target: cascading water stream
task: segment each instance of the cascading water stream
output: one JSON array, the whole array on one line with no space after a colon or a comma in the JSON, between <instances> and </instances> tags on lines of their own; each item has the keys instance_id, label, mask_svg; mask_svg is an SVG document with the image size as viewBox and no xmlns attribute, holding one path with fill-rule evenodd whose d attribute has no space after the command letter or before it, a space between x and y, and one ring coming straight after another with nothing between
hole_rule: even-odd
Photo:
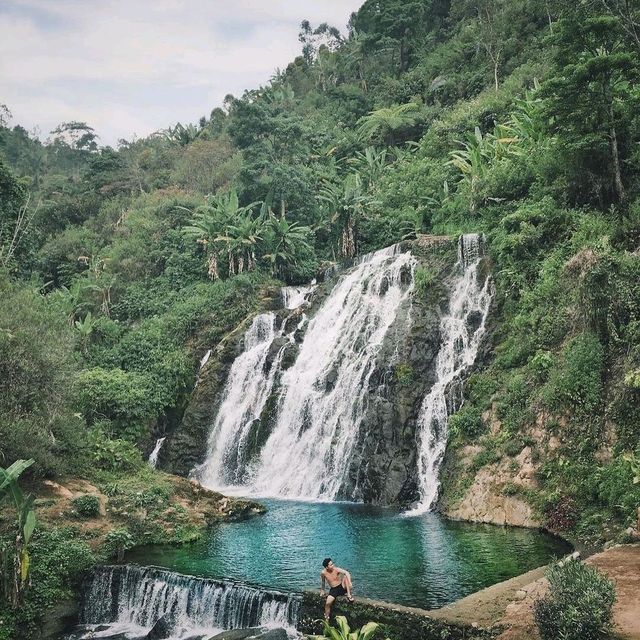
<instances>
[{"instance_id":1,"label":"cascading water stream","mask_svg":"<svg viewBox=\"0 0 640 640\"><path fill-rule=\"evenodd\" d=\"M365 256L347 273L340 278L309 324L296 361L282 376L275 425L259 457L248 470L238 463L253 421L258 417L272 388L281 353L266 375L264 369L266 355L275 336L270 313L257 317L247 335L245 351L234 361L210 437L207 459L195 474L205 486L229 491L229 484L244 484L236 490L246 494L328 500L339 498L353 454L353 448L366 407L369 380L375 368L377 355L385 335L397 316L399 307L409 297L413 287L413 272L416 262L409 252L401 252L394 246ZM282 293L286 306L299 306L302 295L307 296L311 290ZM256 323L264 322L270 327L269 331L256 332ZM299 327L307 320L303 314Z\"/></svg>"},{"instance_id":2,"label":"cascading water stream","mask_svg":"<svg viewBox=\"0 0 640 640\"><path fill-rule=\"evenodd\" d=\"M294 365L283 374L276 423L255 466L251 486L252 492L258 495L327 500L353 497L341 494L354 452L354 447L366 408L369 380L375 368L377 355L387 331L394 321L401 305L409 296L413 287L413 270L416 262L409 252L399 252L395 246L365 256L350 272L342 276L310 322Z\"/></svg>"},{"instance_id":3,"label":"cascading water stream","mask_svg":"<svg viewBox=\"0 0 640 640\"><path fill-rule=\"evenodd\" d=\"M282 287L281 292L283 305L285 309L293 310L299 307L307 301L309 295L317 288L316 282L314 279L311 284L307 286L290 286Z\"/></svg>"},{"instance_id":4,"label":"cascading water stream","mask_svg":"<svg viewBox=\"0 0 640 640\"><path fill-rule=\"evenodd\" d=\"M164 442L167 437L162 437L157 439L155 446L148 459L148 463L152 468L156 468L160 451Z\"/></svg>"},{"instance_id":5,"label":"cascading water stream","mask_svg":"<svg viewBox=\"0 0 640 640\"><path fill-rule=\"evenodd\" d=\"M419 503L408 515L421 514L429 510L437 497L439 489L438 471L447 445L447 421L450 414L460 408L462 398L455 398L456 387L475 360L484 332L492 294L490 276L482 274L482 238L476 234L465 234L460 239L457 265L460 275L450 297L448 314L441 321L441 344L436 363L436 382L424 399L420 410L417 433L418 439L418 476L420 496Z\"/></svg>"},{"instance_id":6,"label":"cascading water stream","mask_svg":"<svg viewBox=\"0 0 640 640\"><path fill-rule=\"evenodd\" d=\"M226 485L240 483L244 469L242 462L243 454L253 421L258 418L271 391L281 355L279 354L272 366L265 371L269 350L274 339L280 335L276 328L276 317L274 313L266 313L256 316L244 337L244 351L234 360L223 394L223 398L209 437L207 458L201 467L195 471L203 485L220 488Z\"/></svg>"},{"instance_id":7,"label":"cascading water stream","mask_svg":"<svg viewBox=\"0 0 640 640\"><path fill-rule=\"evenodd\" d=\"M126 565L97 567L92 573L80 614L80 622L84 625L109 625L109 632L138 633L149 629L164 616L171 631L170 638L193 637L194 632L216 633L221 630L257 627L277 627L293 629L297 622L300 599L297 595L264 590L237 584L187 576L155 568Z\"/></svg>"}]
</instances>

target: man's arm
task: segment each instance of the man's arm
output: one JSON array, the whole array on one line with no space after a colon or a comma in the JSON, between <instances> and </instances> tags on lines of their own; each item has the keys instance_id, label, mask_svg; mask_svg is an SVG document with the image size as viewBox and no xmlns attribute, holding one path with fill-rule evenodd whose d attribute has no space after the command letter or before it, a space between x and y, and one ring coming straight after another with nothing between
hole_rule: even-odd
<instances>
[{"instance_id":1,"label":"man's arm","mask_svg":"<svg viewBox=\"0 0 640 640\"><path fill-rule=\"evenodd\" d=\"M321 594L324 594L325 592L325 575L323 570L320 575L321 579Z\"/></svg>"},{"instance_id":2,"label":"man's arm","mask_svg":"<svg viewBox=\"0 0 640 640\"><path fill-rule=\"evenodd\" d=\"M342 574L348 577L349 578L351 578L350 574L346 569L338 568L340 567L335 567L335 570L340 574Z\"/></svg>"}]
</instances>

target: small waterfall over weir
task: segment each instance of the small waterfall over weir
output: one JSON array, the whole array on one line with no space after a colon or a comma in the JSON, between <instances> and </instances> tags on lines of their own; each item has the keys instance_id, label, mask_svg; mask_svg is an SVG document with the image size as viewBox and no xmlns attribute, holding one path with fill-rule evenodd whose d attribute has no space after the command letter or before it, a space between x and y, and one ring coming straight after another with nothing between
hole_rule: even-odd
<instances>
[{"instance_id":1,"label":"small waterfall over weir","mask_svg":"<svg viewBox=\"0 0 640 640\"><path fill-rule=\"evenodd\" d=\"M436 382L424 399L420 411L417 433L418 441L418 474L420 497L419 504L407 515L424 513L431 508L437 497L439 489L438 471L447 445L447 424L448 416L459 409L462 403L461 384L465 374L475 361L484 332L492 295L492 285L490 275L482 273L483 238L477 234L466 234L460 237L456 267L460 275L451 293L448 313L441 320L441 344L436 363Z\"/></svg>"},{"instance_id":2,"label":"small waterfall over weir","mask_svg":"<svg viewBox=\"0 0 640 640\"><path fill-rule=\"evenodd\" d=\"M155 568L125 565L99 567L94 570L89 580L80 614L80 622L84 625L108 625L110 633L121 631L136 635L149 630L163 616L172 630L170 638L192 637L199 632L209 635L224 629L263 627L293 628L296 624L301 599L299 595L279 593L231 583L187 576Z\"/></svg>"}]
</instances>

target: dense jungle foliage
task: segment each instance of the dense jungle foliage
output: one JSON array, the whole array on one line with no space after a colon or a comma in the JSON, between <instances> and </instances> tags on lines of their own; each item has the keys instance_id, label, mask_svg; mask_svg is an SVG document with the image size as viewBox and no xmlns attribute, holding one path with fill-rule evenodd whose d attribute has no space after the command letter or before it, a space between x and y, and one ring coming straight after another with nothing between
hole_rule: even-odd
<instances>
[{"instance_id":1,"label":"dense jungle foliage","mask_svg":"<svg viewBox=\"0 0 640 640\"><path fill-rule=\"evenodd\" d=\"M232 97L195 124L177 124L148 137L103 147L95 130L84 122L63 123L44 142L11 121L10 105L0 113L0 466L8 467L15 459L35 459L27 477L137 473L156 436L178 423L204 351L259 306L263 290L277 282L304 283L329 264L421 234L484 233L488 239L497 290L492 355L468 382L466 407L452 420L451 450L473 441L481 447L473 469L516 454L527 444L535 450L542 433L556 444L540 463L537 490L525 493L552 529L584 538L608 540L636 520L640 424L640 5L620 0L367 0L352 17L346 35L328 25L301 25L302 54L260 88ZM35 545L59 547L50 534L41 533ZM489 430L488 410L500 420L500 430Z\"/></svg>"}]
</instances>

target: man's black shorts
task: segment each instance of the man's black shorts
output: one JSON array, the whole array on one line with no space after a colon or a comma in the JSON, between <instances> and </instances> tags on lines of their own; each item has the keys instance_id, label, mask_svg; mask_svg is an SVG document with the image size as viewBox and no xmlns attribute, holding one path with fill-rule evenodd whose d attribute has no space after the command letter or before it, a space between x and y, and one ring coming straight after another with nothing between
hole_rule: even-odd
<instances>
[{"instance_id":1,"label":"man's black shorts","mask_svg":"<svg viewBox=\"0 0 640 640\"><path fill-rule=\"evenodd\" d=\"M333 598L345 595L347 592L346 590L342 584L341 584L334 587L331 587L329 591L329 595L335 597Z\"/></svg>"}]
</instances>

